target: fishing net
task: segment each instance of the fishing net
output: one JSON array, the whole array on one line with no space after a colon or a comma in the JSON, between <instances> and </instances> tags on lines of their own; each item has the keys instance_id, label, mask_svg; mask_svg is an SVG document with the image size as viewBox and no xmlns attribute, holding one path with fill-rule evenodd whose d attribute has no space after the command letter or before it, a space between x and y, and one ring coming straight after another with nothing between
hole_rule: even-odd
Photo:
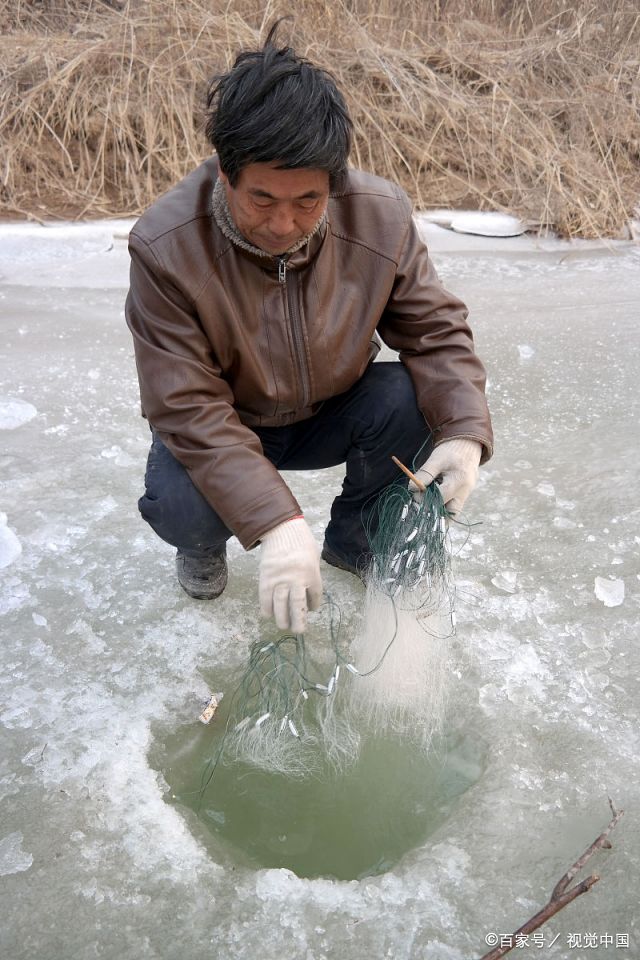
<instances>
[{"instance_id":1,"label":"fishing net","mask_svg":"<svg viewBox=\"0 0 640 960\"><path fill-rule=\"evenodd\" d=\"M377 501L368 526L373 560L367 574L364 612L350 649L341 638L341 610L328 596L319 617L326 619L329 644L307 644L302 634L253 643L247 666L227 703L225 727L217 749L203 775L202 790L207 788L219 763L237 761L291 777L303 777L331 767L340 770L357 759L362 735L398 734L428 748L439 729L444 715L449 641L455 627L447 512L435 482L416 500L402 480L386 489Z\"/></svg>"},{"instance_id":2,"label":"fishing net","mask_svg":"<svg viewBox=\"0 0 640 960\"><path fill-rule=\"evenodd\" d=\"M379 498L371 524L373 531L370 540L374 559L368 573L364 614L361 626L351 646L351 657L360 674L349 690L351 721L353 726L364 721L372 735L390 732L409 738L427 748L440 728L445 711L450 640L455 629L454 594L451 573L451 555L448 543L448 518L438 485L432 482L418 501L402 483L391 486Z\"/></svg>"},{"instance_id":3,"label":"fishing net","mask_svg":"<svg viewBox=\"0 0 640 960\"><path fill-rule=\"evenodd\" d=\"M359 734L332 705L347 676L357 672L340 641L341 615L338 607L328 595L319 616L326 621L330 644L314 650L314 659L309 656L307 643L304 635L284 635L268 642L258 641L252 644L247 665L223 712L226 716L224 732L215 753L203 774L202 789L206 789L219 763L239 761L263 770L296 778L318 773L327 767L342 768L358 756Z\"/></svg>"}]
</instances>

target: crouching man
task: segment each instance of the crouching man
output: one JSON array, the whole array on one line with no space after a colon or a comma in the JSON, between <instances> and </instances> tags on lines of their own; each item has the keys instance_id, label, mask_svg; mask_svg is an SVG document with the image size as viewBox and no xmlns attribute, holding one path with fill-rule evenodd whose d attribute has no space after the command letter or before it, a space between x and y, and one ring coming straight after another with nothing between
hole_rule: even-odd
<instances>
[{"instance_id":1,"label":"crouching man","mask_svg":"<svg viewBox=\"0 0 640 960\"><path fill-rule=\"evenodd\" d=\"M247 551L260 544L259 593L261 610L283 630L304 631L307 610L318 607L322 593L320 560L362 576L370 559L366 532L375 495L399 477L391 454L413 466L426 483L437 477L448 509L458 512L475 483L479 463L491 456L492 434L484 393L485 371L475 352L464 305L442 287L412 220L410 203L398 185L347 167L352 127L344 99L330 75L277 43L273 30L262 49L241 53L229 73L215 79L209 89L207 135L216 153L152 205L130 233L131 281L125 315L134 340L143 410L153 432L140 511L158 535L177 548L177 578L190 597L214 600L227 583L226 542L234 534ZM280 470L323 469L345 463L343 488L333 503L321 550ZM380 339L399 354L399 362L373 362Z\"/></svg>"}]
</instances>

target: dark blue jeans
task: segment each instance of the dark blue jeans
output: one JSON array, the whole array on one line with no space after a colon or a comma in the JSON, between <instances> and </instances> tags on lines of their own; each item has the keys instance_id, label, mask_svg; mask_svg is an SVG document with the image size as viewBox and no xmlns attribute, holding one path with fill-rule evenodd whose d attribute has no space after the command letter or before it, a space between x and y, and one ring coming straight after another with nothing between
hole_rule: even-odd
<instances>
[{"instance_id":1,"label":"dark blue jeans","mask_svg":"<svg viewBox=\"0 0 640 960\"><path fill-rule=\"evenodd\" d=\"M376 495L390 483L403 480L390 458L394 454L403 462L416 468L424 463L431 449L429 428L417 407L414 387L405 368L400 362L378 362L370 366L360 380L346 392L327 401L313 417L288 426L255 428L265 455L278 469L291 470L319 469L347 463L341 494L334 499L324 541L332 552L352 564L365 563L369 553L367 531ZM158 437L154 435L145 477L146 493L139 501L140 513L161 538L191 557L222 550L232 533L193 484L186 469L177 461Z\"/></svg>"}]
</instances>

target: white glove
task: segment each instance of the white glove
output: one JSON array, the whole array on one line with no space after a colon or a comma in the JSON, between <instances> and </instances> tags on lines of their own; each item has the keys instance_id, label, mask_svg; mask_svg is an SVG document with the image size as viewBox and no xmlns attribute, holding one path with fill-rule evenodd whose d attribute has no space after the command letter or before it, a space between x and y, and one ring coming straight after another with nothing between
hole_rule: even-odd
<instances>
[{"instance_id":1,"label":"white glove","mask_svg":"<svg viewBox=\"0 0 640 960\"><path fill-rule=\"evenodd\" d=\"M262 536L259 588L260 609L263 616L273 616L278 628L300 634L305 631L307 609L316 610L322 601L322 584L320 572L320 549L305 520L300 517L283 522Z\"/></svg>"},{"instance_id":2,"label":"white glove","mask_svg":"<svg viewBox=\"0 0 640 960\"><path fill-rule=\"evenodd\" d=\"M416 473L416 477L427 486L436 478L445 504L451 515L460 513L467 498L476 484L479 464L482 452L482 444L475 440L464 438L456 438L437 445L424 465ZM409 485L414 492L414 498L420 499L422 495L413 484Z\"/></svg>"}]
</instances>

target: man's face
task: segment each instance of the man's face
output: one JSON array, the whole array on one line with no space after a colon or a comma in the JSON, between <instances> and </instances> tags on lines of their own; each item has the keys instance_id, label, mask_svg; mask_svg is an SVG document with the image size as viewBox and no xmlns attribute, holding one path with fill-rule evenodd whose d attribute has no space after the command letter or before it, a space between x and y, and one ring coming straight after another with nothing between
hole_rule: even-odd
<instances>
[{"instance_id":1,"label":"man's face","mask_svg":"<svg viewBox=\"0 0 640 960\"><path fill-rule=\"evenodd\" d=\"M309 168L280 169L274 164L255 163L241 169L236 186L232 187L224 174L220 172L219 176L225 186L228 205L235 224L247 241L266 252L275 256L285 253L294 245L313 230L325 211L329 194L329 174L325 171Z\"/></svg>"}]
</instances>

